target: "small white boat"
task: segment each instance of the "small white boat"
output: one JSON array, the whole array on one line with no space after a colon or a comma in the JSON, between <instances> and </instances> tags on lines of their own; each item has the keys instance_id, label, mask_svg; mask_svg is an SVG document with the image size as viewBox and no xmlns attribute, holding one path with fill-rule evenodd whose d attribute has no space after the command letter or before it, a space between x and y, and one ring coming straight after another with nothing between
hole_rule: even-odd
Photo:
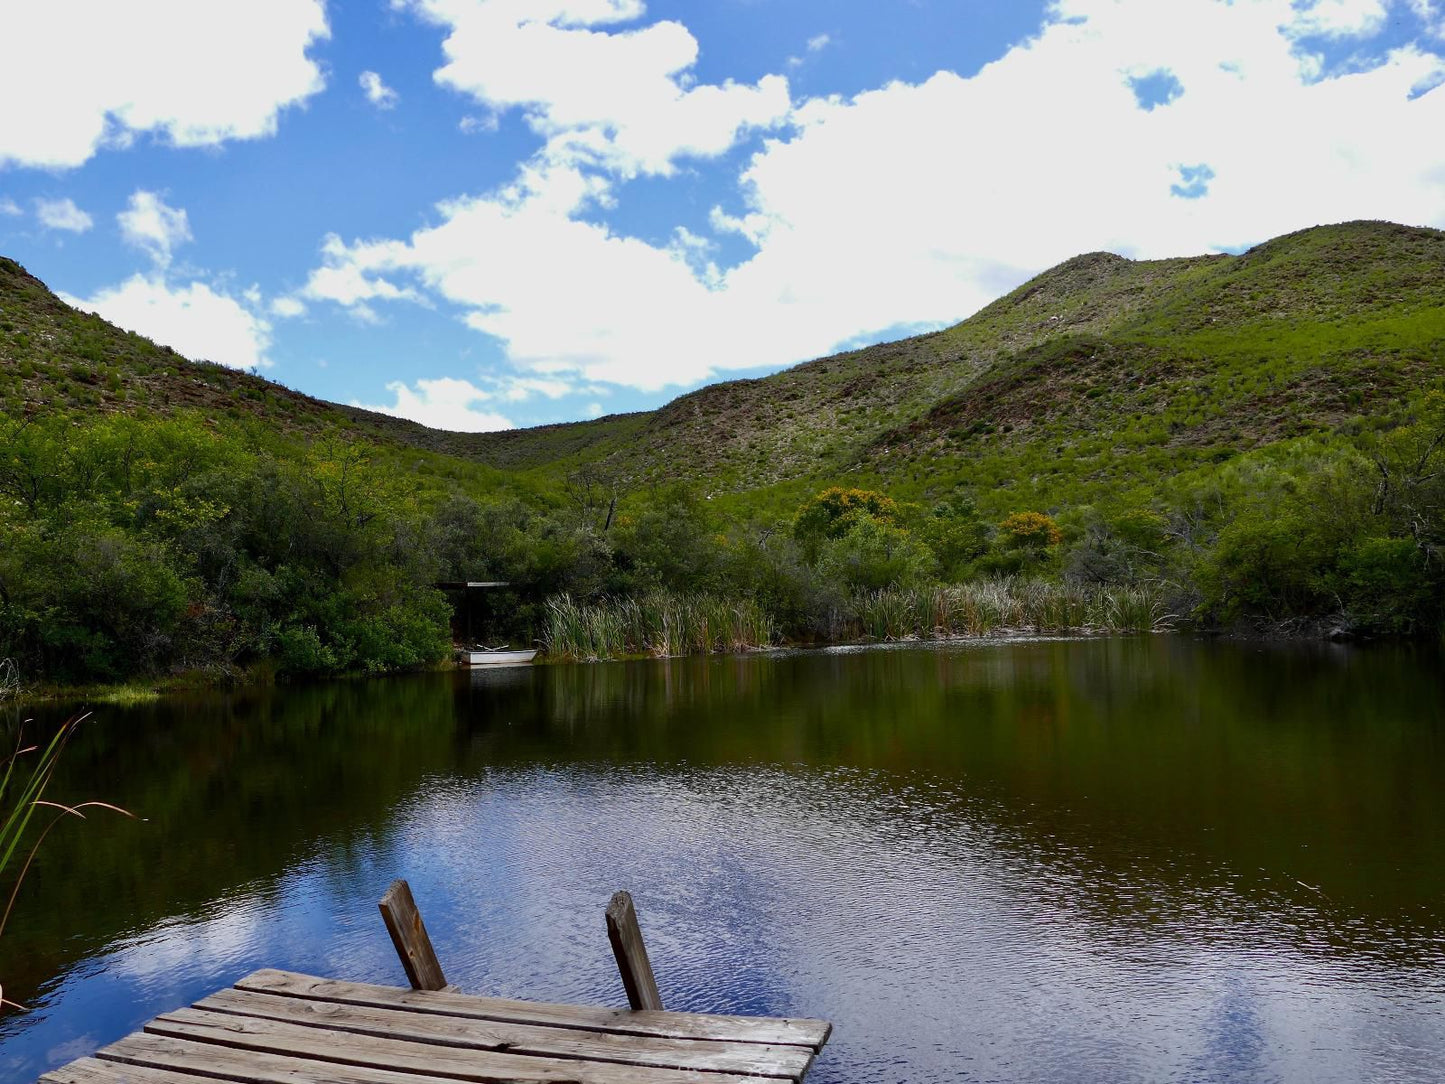
<instances>
[{"instance_id":1,"label":"small white boat","mask_svg":"<svg viewBox=\"0 0 1445 1084\"><path fill-rule=\"evenodd\" d=\"M506 649L481 649L459 648L456 653L458 662L467 666L499 666L522 665L530 663L538 653L537 649L514 650Z\"/></svg>"}]
</instances>

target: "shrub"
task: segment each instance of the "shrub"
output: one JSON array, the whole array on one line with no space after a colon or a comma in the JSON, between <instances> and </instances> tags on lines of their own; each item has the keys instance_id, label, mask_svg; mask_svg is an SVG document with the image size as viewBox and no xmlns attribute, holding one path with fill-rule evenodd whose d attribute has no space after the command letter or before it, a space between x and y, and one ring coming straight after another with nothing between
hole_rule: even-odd
<instances>
[{"instance_id":1,"label":"shrub","mask_svg":"<svg viewBox=\"0 0 1445 1084\"><path fill-rule=\"evenodd\" d=\"M1056 522L1048 515L1036 512L1023 512L1010 514L1000 525L1000 532L1005 545L1015 548L1042 550L1056 546L1062 542L1063 535Z\"/></svg>"},{"instance_id":2,"label":"shrub","mask_svg":"<svg viewBox=\"0 0 1445 1084\"><path fill-rule=\"evenodd\" d=\"M334 672L339 668L336 653L323 642L315 626L301 626L282 629L276 633L276 654L282 672L303 675L320 674Z\"/></svg>"},{"instance_id":3,"label":"shrub","mask_svg":"<svg viewBox=\"0 0 1445 1084\"><path fill-rule=\"evenodd\" d=\"M1203 594L1205 611L1225 621L1251 613L1271 618L1314 615L1324 612L1334 601L1325 581L1334 556L1320 538L1295 517L1256 514L1242 517L1224 528L1195 571Z\"/></svg>"},{"instance_id":4,"label":"shrub","mask_svg":"<svg viewBox=\"0 0 1445 1084\"><path fill-rule=\"evenodd\" d=\"M884 494L867 490L832 487L816 495L801 506L794 521L794 535L801 540L838 539L847 532L852 524L862 515L886 524L896 524L898 517L897 504Z\"/></svg>"},{"instance_id":5,"label":"shrub","mask_svg":"<svg viewBox=\"0 0 1445 1084\"><path fill-rule=\"evenodd\" d=\"M1358 622L1371 630L1394 633L1410 633L1426 617L1434 592L1425 556L1412 540L1400 538L1366 538L1355 544L1341 556L1339 569L1343 583L1343 591L1352 615Z\"/></svg>"},{"instance_id":6,"label":"shrub","mask_svg":"<svg viewBox=\"0 0 1445 1084\"><path fill-rule=\"evenodd\" d=\"M852 521L845 534L822 543L818 563L819 572L842 583L851 591L873 591L891 587L915 585L932 577L936 562L931 551L902 528L865 516Z\"/></svg>"}]
</instances>

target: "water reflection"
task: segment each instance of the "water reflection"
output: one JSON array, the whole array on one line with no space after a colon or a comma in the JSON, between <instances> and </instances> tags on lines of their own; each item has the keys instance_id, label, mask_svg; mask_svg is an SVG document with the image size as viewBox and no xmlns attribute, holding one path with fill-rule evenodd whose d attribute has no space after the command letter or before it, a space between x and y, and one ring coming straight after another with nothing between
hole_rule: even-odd
<instances>
[{"instance_id":1,"label":"water reflection","mask_svg":"<svg viewBox=\"0 0 1445 1084\"><path fill-rule=\"evenodd\" d=\"M410 877L450 977L467 989L558 1000L621 1001L600 918L607 894L625 884L637 895L665 998L679 1009L826 1015L838 1029L812 1080L1429 1080L1445 1046L1445 705L1436 658L1403 651L1283 651L1164 638L503 670L205 697L108 714L77 743L61 784L71 796L105 796L147 816L146 823L94 822L54 839L0 952L8 987L40 1007L0 1030L0 1076L22 1080L263 965L400 983L374 904L392 875Z\"/></svg>"}]
</instances>

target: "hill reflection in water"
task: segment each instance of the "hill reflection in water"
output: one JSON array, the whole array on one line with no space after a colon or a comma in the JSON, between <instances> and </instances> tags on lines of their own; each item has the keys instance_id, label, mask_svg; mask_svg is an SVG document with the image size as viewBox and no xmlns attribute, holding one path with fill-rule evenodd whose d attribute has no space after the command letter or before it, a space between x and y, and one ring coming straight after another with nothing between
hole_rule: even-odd
<instances>
[{"instance_id":1,"label":"hill reflection in water","mask_svg":"<svg viewBox=\"0 0 1445 1084\"><path fill-rule=\"evenodd\" d=\"M600 910L615 887L635 892L664 997L672 1008L827 1016L836 1037L810 1078L817 1081L1428 1079L1445 1048L1445 707L1437 656L1404 650L1300 649L1149 638L912 648L485 671L192 697L125 711L106 709L71 751L56 796L107 798L147 819L93 821L53 836L0 950L7 990L37 1007L0 1030L0 1076L23 1081L263 965L397 984L403 981L374 905L393 875L410 878L449 977L467 990L554 1000L621 1002Z\"/></svg>"}]
</instances>

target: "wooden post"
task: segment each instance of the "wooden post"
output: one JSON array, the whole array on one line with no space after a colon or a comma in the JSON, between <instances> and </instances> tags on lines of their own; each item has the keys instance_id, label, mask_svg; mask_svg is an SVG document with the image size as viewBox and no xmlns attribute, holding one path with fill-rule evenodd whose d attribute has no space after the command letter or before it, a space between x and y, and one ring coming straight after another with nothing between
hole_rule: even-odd
<instances>
[{"instance_id":1,"label":"wooden post","mask_svg":"<svg viewBox=\"0 0 1445 1084\"><path fill-rule=\"evenodd\" d=\"M446 987L447 983L430 941L407 881L396 879L379 902L379 908L398 955L413 989L436 991Z\"/></svg>"},{"instance_id":2,"label":"wooden post","mask_svg":"<svg viewBox=\"0 0 1445 1084\"><path fill-rule=\"evenodd\" d=\"M626 891L619 891L612 897L606 910L606 920L609 938L632 1010L663 1010L663 1005L640 930L632 898Z\"/></svg>"}]
</instances>

